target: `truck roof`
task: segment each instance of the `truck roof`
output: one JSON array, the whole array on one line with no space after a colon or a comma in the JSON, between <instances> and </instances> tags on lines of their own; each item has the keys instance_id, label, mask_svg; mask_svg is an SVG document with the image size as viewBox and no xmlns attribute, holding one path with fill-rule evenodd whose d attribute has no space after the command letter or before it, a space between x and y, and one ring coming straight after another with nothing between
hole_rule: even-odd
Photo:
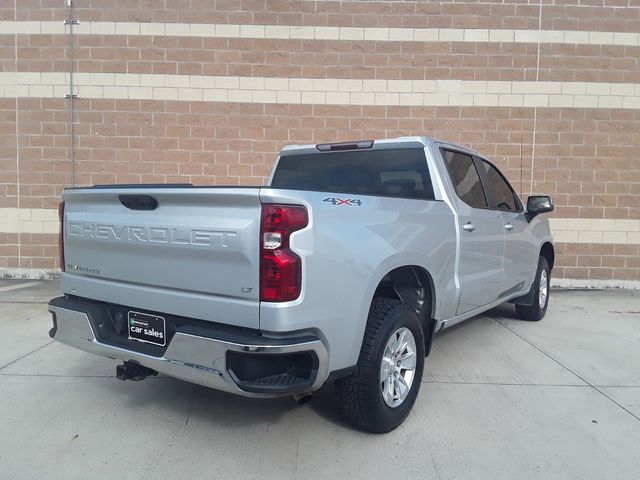
<instances>
[{"instance_id":1,"label":"truck roof","mask_svg":"<svg viewBox=\"0 0 640 480\"><path fill-rule=\"evenodd\" d=\"M334 150L369 149L375 150L382 149L405 148L415 147L422 148L430 146L434 144L453 147L477 155L481 154L465 146L451 142L438 140L427 136L403 136L398 138L367 140L359 140L348 142L342 142L318 144L292 145L287 145L283 147L280 153L281 156L287 156L297 154L317 153Z\"/></svg>"}]
</instances>

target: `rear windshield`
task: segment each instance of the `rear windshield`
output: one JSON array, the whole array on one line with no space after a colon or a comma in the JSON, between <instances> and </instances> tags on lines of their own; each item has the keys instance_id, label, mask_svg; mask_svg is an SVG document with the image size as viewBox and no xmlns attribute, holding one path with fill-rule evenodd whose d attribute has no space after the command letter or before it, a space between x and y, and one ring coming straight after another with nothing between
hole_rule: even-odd
<instances>
[{"instance_id":1,"label":"rear windshield","mask_svg":"<svg viewBox=\"0 0 640 480\"><path fill-rule=\"evenodd\" d=\"M281 157L272 180L271 187L278 188L340 193L358 193L368 195L377 195L404 198L434 200L434 193L423 149L414 149L368 150L345 151L294 155Z\"/></svg>"}]
</instances>

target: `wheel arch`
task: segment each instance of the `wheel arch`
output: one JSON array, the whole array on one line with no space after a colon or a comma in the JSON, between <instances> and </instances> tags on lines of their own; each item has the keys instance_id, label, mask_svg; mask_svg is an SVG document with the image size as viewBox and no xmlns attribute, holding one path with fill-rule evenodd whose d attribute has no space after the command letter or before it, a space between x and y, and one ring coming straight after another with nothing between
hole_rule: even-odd
<instances>
[{"instance_id":1,"label":"wheel arch","mask_svg":"<svg viewBox=\"0 0 640 480\"><path fill-rule=\"evenodd\" d=\"M543 256L547 261L550 270L552 270L554 265L555 257L555 251L553 246L551 242L545 242L541 247L540 252L540 256Z\"/></svg>"},{"instance_id":2,"label":"wheel arch","mask_svg":"<svg viewBox=\"0 0 640 480\"><path fill-rule=\"evenodd\" d=\"M512 299L508 302L517 305L526 306L531 305L534 300L534 292L537 270L538 259L541 257L545 258L549 267L550 273L553 268L555 257L555 252L552 242L546 241L541 245L539 255L536 259L536 269L531 286L528 292L521 296Z\"/></svg>"},{"instance_id":3,"label":"wheel arch","mask_svg":"<svg viewBox=\"0 0 640 480\"><path fill-rule=\"evenodd\" d=\"M403 265L392 269L385 274L378 283L371 302L377 298L389 298L396 299L404 303L414 310L421 320L425 336L425 354L429 355L436 323L435 319L436 295L433 277L427 269L418 265Z\"/></svg>"}]
</instances>

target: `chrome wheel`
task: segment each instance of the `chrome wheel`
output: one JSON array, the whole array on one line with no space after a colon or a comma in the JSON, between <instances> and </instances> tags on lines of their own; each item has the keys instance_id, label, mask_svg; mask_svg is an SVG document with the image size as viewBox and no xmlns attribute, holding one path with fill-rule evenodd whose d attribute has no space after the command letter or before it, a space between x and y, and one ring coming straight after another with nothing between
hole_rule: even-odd
<instances>
[{"instance_id":1,"label":"chrome wheel","mask_svg":"<svg viewBox=\"0 0 640 480\"><path fill-rule=\"evenodd\" d=\"M539 292L539 306L541 310L545 308L548 296L548 277L546 269L542 269L540 277Z\"/></svg>"},{"instance_id":2,"label":"chrome wheel","mask_svg":"<svg viewBox=\"0 0 640 480\"><path fill-rule=\"evenodd\" d=\"M382 395L385 402L389 407L394 408L399 406L407 397L410 391L414 378L416 366L416 344L414 336L408 328L402 327L395 331L390 337L385 348L380 369L380 383Z\"/></svg>"}]
</instances>

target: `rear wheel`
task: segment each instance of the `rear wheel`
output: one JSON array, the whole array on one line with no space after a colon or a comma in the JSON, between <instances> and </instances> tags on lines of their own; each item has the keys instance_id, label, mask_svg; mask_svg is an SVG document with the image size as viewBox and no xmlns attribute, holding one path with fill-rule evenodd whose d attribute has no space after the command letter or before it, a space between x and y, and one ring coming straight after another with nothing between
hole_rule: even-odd
<instances>
[{"instance_id":1,"label":"rear wheel","mask_svg":"<svg viewBox=\"0 0 640 480\"><path fill-rule=\"evenodd\" d=\"M358 362L353 373L346 377L336 381L335 388L339 404L351 423L364 430L376 433L386 433L400 425L410 413L420 388L424 364L424 336L419 319L415 312L398 300L379 298L373 301Z\"/></svg>"},{"instance_id":2,"label":"rear wheel","mask_svg":"<svg viewBox=\"0 0 640 480\"><path fill-rule=\"evenodd\" d=\"M532 289L533 289L533 303L530 305L516 305L516 312L523 320L538 321L545 316L549 301L550 287L550 271L548 263L545 257L541 256L539 258L538 268Z\"/></svg>"}]
</instances>

